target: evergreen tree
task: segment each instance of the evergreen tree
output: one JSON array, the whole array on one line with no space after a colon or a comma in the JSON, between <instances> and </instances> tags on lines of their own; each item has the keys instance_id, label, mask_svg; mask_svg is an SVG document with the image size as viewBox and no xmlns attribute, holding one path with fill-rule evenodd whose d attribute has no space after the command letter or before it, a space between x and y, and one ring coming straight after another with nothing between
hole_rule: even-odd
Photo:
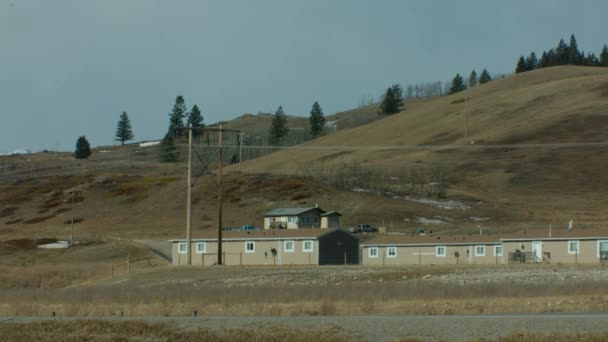
<instances>
[{"instance_id":1,"label":"evergreen tree","mask_svg":"<svg viewBox=\"0 0 608 342\"><path fill-rule=\"evenodd\" d=\"M536 56L534 52L531 52L530 56L526 59L526 69L529 71L534 70L537 66L538 61Z\"/></svg>"},{"instance_id":2,"label":"evergreen tree","mask_svg":"<svg viewBox=\"0 0 608 342\"><path fill-rule=\"evenodd\" d=\"M602 50L600 54L599 61L599 65L601 66L608 67L608 46L606 45L604 45Z\"/></svg>"},{"instance_id":3,"label":"evergreen tree","mask_svg":"<svg viewBox=\"0 0 608 342\"><path fill-rule=\"evenodd\" d=\"M466 86L463 81L462 77L457 73L452 82L449 94L452 94L466 90Z\"/></svg>"},{"instance_id":4,"label":"evergreen tree","mask_svg":"<svg viewBox=\"0 0 608 342\"><path fill-rule=\"evenodd\" d=\"M560 39L560 40L557 47L555 51L556 63L551 66L558 65L563 65L568 64L569 56L569 49L568 45L566 45L563 39Z\"/></svg>"},{"instance_id":5,"label":"evergreen tree","mask_svg":"<svg viewBox=\"0 0 608 342\"><path fill-rule=\"evenodd\" d=\"M122 146L126 141L132 140L134 137L132 130L131 124L127 114L125 111L123 111L117 124L116 137L116 141L120 141Z\"/></svg>"},{"instance_id":6,"label":"evergreen tree","mask_svg":"<svg viewBox=\"0 0 608 342\"><path fill-rule=\"evenodd\" d=\"M323 131L325 123L325 118L322 110L318 102L315 102L312 107L309 118L311 133L313 138L318 137Z\"/></svg>"},{"instance_id":7,"label":"evergreen tree","mask_svg":"<svg viewBox=\"0 0 608 342\"><path fill-rule=\"evenodd\" d=\"M176 136L182 135L186 135L186 130L183 129L184 127L183 119L187 116L187 109L185 103L184 97L180 95L176 97L176 100L171 113L169 113L170 121L168 129L168 132Z\"/></svg>"},{"instance_id":8,"label":"evergreen tree","mask_svg":"<svg viewBox=\"0 0 608 342\"><path fill-rule=\"evenodd\" d=\"M278 146L283 144L284 140L287 135L289 131L287 124L287 117L282 108L282 106L279 106L272 120L270 131L269 141L271 145Z\"/></svg>"},{"instance_id":9,"label":"evergreen tree","mask_svg":"<svg viewBox=\"0 0 608 342\"><path fill-rule=\"evenodd\" d=\"M527 71L527 64L523 56L520 56L516 66L515 73L521 73Z\"/></svg>"},{"instance_id":10,"label":"evergreen tree","mask_svg":"<svg viewBox=\"0 0 608 342\"><path fill-rule=\"evenodd\" d=\"M78 138L76 144L76 148L74 154L75 158L78 159L84 159L88 158L91 154L90 144L89 143L85 136L83 135Z\"/></svg>"},{"instance_id":11,"label":"evergreen tree","mask_svg":"<svg viewBox=\"0 0 608 342\"><path fill-rule=\"evenodd\" d=\"M470 75L469 78L468 85L469 83L469 88L472 88L476 86L478 82L477 74L475 70L473 70Z\"/></svg>"},{"instance_id":12,"label":"evergreen tree","mask_svg":"<svg viewBox=\"0 0 608 342\"><path fill-rule=\"evenodd\" d=\"M399 84L395 84L388 88L385 94L382 102L380 106L378 114L381 116L390 115L398 113L404 109L403 104L403 95L401 86Z\"/></svg>"},{"instance_id":13,"label":"evergreen tree","mask_svg":"<svg viewBox=\"0 0 608 342\"><path fill-rule=\"evenodd\" d=\"M177 151L177 147L175 141L174 134L170 131L168 131L161 142L160 151L160 160L163 162L174 162L178 161Z\"/></svg>"},{"instance_id":14,"label":"evergreen tree","mask_svg":"<svg viewBox=\"0 0 608 342\"><path fill-rule=\"evenodd\" d=\"M187 122L187 126L189 127L196 128L200 128L198 129L194 129L192 133L194 137L196 137L200 136L203 132L201 129L205 127L205 126L203 122L204 118L201 113L197 105L195 104L190 112L188 116Z\"/></svg>"},{"instance_id":15,"label":"evergreen tree","mask_svg":"<svg viewBox=\"0 0 608 342\"><path fill-rule=\"evenodd\" d=\"M568 64L575 65L581 65L581 55L578 49L577 43L574 34L572 34L570 38L570 42L568 48Z\"/></svg>"},{"instance_id":16,"label":"evergreen tree","mask_svg":"<svg viewBox=\"0 0 608 342\"><path fill-rule=\"evenodd\" d=\"M538 63L538 68L544 68L549 66L549 61L547 52L543 51L541 58Z\"/></svg>"},{"instance_id":17,"label":"evergreen tree","mask_svg":"<svg viewBox=\"0 0 608 342\"><path fill-rule=\"evenodd\" d=\"M480 74L479 81L480 84L484 84L488 82L492 81L492 79L489 73L486 69L483 69L482 73Z\"/></svg>"}]
</instances>

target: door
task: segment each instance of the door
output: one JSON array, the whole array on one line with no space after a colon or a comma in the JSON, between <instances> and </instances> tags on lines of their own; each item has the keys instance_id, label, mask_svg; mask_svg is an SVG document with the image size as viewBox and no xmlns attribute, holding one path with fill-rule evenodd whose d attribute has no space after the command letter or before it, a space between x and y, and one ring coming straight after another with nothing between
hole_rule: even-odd
<instances>
[{"instance_id":1,"label":"door","mask_svg":"<svg viewBox=\"0 0 608 342\"><path fill-rule=\"evenodd\" d=\"M599 252L600 260L608 260L608 241L600 241L599 244Z\"/></svg>"},{"instance_id":2,"label":"door","mask_svg":"<svg viewBox=\"0 0 608 342\"><path fill-rule=\"evenodd\" d=\"M534 262L541 262L543 261L542 252L542 242L540 241L533 241L532 246L532 250L534 254Z\"/></svg>"}]
</instances>

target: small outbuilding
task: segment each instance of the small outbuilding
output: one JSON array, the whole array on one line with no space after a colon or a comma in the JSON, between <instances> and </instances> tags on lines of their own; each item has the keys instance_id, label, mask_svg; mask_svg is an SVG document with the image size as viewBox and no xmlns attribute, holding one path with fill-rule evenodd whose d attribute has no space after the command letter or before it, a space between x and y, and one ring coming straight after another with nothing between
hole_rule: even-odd
<instances>
[{"instance_id":1,"label":"small outbuilding","mask_svg":"<svg viewBox=\"0 0 608 342\"><path fill-rule=\"evenodd\" d=\"M342 229L329 229L311 228L302 230L296 229L249 231L224 231L222 239L222 257L224 265L332 265L359 264L359 238ZM207 230L199 233L198 237L192 239L191 265L215 265L218 261L218 247L217 230ZM172 243L172 255L173 265L187 265L187 241L183 239L168 240Z\"/></svg>"}]
</instances>

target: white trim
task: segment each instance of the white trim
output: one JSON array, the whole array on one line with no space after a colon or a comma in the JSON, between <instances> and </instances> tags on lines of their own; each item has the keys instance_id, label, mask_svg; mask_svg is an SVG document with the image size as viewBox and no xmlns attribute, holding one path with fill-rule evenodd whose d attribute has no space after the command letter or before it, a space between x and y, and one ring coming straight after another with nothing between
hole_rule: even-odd
<instances>
[{"instance_id":1,"label":"white trim","mask_svg":"<svg viewBox=\"0 0 608 342\"><path fill-rule=\"evenodd\" d=\"M474 248L475 257L481 257L485 256L486 253L485 248L487 246L483 245L475 245ZM483 248L483 253L478 253L478 248L481 248L479 247Z\"/></svg>"},{"instance_id":2,"label":"white trim","mask_svg":"<svg viewBox=\"0 0 608 342\"><path fill-rule=\"evenodd\" d=\"M284 251L287 253L293 253L295 250L295 241L293 240L287 240L283 242L284 247ZM291 248L287 248L288 244L291 244Z\"/></svg>"},{"instance_id":3,"label":"white trim","mask_svg":"<svg viewBox=\"0 0 608 342\"><path fill-rule=\"evenodd\" d=\"M178 244L178 253L181 254L187 254L187 243L185 242L181 242L179 243ZM182 246L184 246L185 247L183 251L182 250Z\"/></svg>"},{"instance_id":4,"label":"white trim","mask_svg":"<svg viewBox=\"0 0 608 342\"><path fill-rule=\"evenodd\" d=\"M309 253L314 251L314 240L305 240L302 242L302 246L303 252L307 252ZM310 243L310 247L308 250L306 247L306 243Z\"/></svg>"},{"instance_id":5,"label":"white trim","mask_svg":"<svg viewBox=\"0 0 608 342\"><path fill-rule=\"evenodd\" d=\"M435 252L435 256L438 257L446 257L447 253L447 247L444 245L440 245L442 246L436 246ZM439 249L443 249L443 253L439 253Z\"/></svg>"},{"instance_id":6,"label":"white trim","mask_svg":"<svg viewBox=\"0 0 608 342\"><path fill-rule=\"evenodd\" d=\"M502 245L495 245L494 244L493 249L494 256L498 257L502 257L504 253L504 250ZM500 254L497 253L497 249L500 248Z\"/></svg>"},{"instance_id":7,"label":"white trim","mask_svg":"<svg viewBox=\"0 0 608 342\"><path fill-rule=\"evenodd\" d=\"M394 247L392 246L401 247L422 247L447 246L470 246L471 242L464 242L460 243L404 243L379 243L381 244L373 243L367 243L359 245L362 247L378 246L379 247ZM487 242L483 245L499 245L503 243L497 241L495 242Z\"/></svg>"},{"instance_id":8,"label":"white trim","mask_svg":"<svg viewBox=\"0 0 608 342\"><path fill-rule=\"evenodd\" d=\"M395 246L389 246L391 247L387 247L386 252L387 258L396 258L397 256L397 247ZM394 256L393 254L392 256L390 251L394 251Z\"/></svg>"},{"instance_id":9,"label":"white trim","mask_svg":"<svg viewBox=\"0 0 608 342\"><path fill-rule=\"evenodd\" d=\"M206 242L196 242L196 253L198 254L202 254L206 253ZM203 248L199 250L199 246L201 246L202 244Z\"/></svg>"},{"instance_id":10,"label":"white trim","mask_svg":"<svg viewBox=\"0 0 608 342\"><path fill-rule=\"evenodd\" d=\"M569 240L567 243L568 254L571 255L580 255L580 244L579 240ZM572 243L576 243L576 251L572 251L571 248L570 249Z\"/></svg>"},{"instance_id":11,"label":"white trim","mask_svg":"<svg viewBox=\"0 0 608 342\"><path fill-rule=\"evenodd\" d=\"M600 254L601 250L600 252L601 243L608 243L608 240L598 240L597 243L597 250L596 248L597 253L597 257L599 260L600 256Z\"/></svg>"},{"instance_id":12,"label":"white trim","mask_svg":"<svg viewBox=\"0 0 608 342\"><path fill-rule=\"evenodd\" d=\"M255 253L255 241L245 241L244 244L245 253ZM252 250L248 250L248 244L252 244Z\"/></svg>"},{"instance_id":13,"label":"white trim","mask_svg":"<svg viewBox=\"0 0 608 342\"><path fill-rule=\"evenodd\" d=\"M371 258L378 258L379 250L379 248L377 247L369 247L368 250L368 257ZM372 255L372 250L375 250L375 255Z\"/></svg>"}]
</instances>

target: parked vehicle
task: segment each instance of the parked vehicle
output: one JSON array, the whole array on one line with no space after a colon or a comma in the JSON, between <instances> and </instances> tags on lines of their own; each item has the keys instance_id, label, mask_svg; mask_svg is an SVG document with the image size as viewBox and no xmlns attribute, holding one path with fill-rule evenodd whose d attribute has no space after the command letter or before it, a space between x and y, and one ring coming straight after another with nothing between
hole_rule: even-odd
<instances>
[{"instance_id":1,"label":"parked vehicle","mask_svg":"<svg viewBox=\"0 0 608 342\"><path fill-rule=\"evenodd\" d=\"M360 224L355 227L353 227L349 228L349 232L357 234L358 233L373 233L378 232L378 229L368 224Z\"/></svg>"}]
</instances>

